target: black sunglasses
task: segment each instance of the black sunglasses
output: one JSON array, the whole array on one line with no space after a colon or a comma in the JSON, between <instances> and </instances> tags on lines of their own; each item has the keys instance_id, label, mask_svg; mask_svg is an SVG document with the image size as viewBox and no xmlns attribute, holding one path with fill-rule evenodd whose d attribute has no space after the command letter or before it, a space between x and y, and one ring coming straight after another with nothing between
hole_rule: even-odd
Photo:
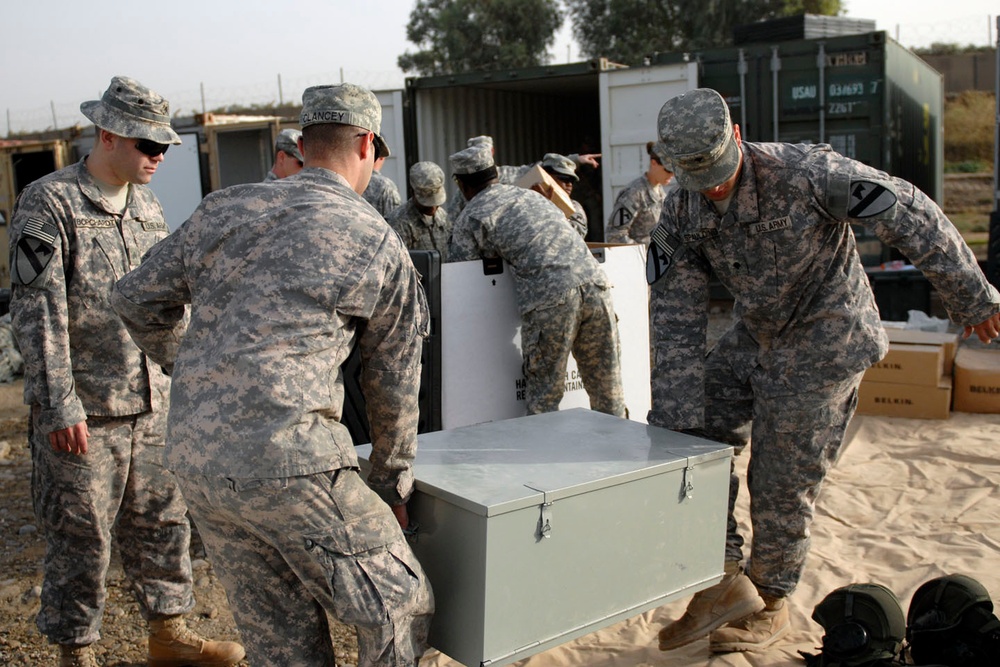
<instances>
[{"instance_id":1,"label":"black sunglasses","mask_svg":"<svg viewBox=\"0 0 1000 667\"><path fill-rule=\"evenodd\" d=\"M166 153L169 147L169 144L163 144L146 139L138 139L136 142L136 149L145 155L152 158Z\"/></svg>"},{"instance_id":2,"label":"black sunglasses","mask_svg":"<svg viewBox=\"0 0 1000 667\"><path fill-rule=\"evenodd\" d=\"M381 142L379 139L378 135L368 130L367 132L356 134L355 137L367 137L369 133L373 135L372 144L375 154L375 158L376 160L383 157L387 157L389 153L384 153L381 147Z\"/></svg>"}]
</instances>

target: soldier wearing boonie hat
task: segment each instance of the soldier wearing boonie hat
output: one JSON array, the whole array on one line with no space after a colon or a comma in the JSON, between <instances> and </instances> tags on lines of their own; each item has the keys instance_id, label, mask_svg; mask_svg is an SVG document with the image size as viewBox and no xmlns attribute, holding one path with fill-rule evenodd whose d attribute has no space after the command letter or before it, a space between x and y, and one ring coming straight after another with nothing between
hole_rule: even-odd
<instances>
[{"instance_id":1,"label":"soldier wearing boonie hat","mask_svg":"<svg viewBox=\"0 0 1000 667\"><path fill-rule=\"evenodd\" d=\"M133 591L149 626L147 649L150 664L233 665L245 656L239 643L207 641L188 629L183 616L195 606L189 553L190 531L186 505L175 477L164 466L162 455L171 379L135 343L107 301L116 280L170 233L158 200L147 186L170 144L182 143L170 124L169 105L164 98L133 79L116 75L101 99L82 103L81 112L95 124L94 145L81 161L28 184L17 200L11 225L12 293L10 308L13 327L24 362L25 401L31 406L32 494L46 546L43 584L36 624L49 641L60 646L60 667L94 667L97 663L91 644L99 640L113 539L117 543Z\"/></svg>"},{"instance_id":2,"label":"soldier wearing boonie hat","mask_svg":"<svg viewBox=\"0 0 1000 667\"><path fill-rule=\"evenodd\" d=\"M593 410L624 417L625 413L624 392L622 387L617 326L608 279L580 235L566 223L566 216L545 197L529 189L500 182L491 149L479 144L453 154L449 158L460 191L469 202L453 225L448 261L467 261L483 258L501 258L509 264L514 276L515 294L522 325L521 341L526 381L526 413L533 414L557 410L565 390L565 373L570 352L574 356Z\"/></svg>"},{"instance_id":3,"label":"soldier wearing boonie hat","mask_svg":"<svg viewBox=\"0 0 1000 667\"><path fill-rule=\"evenodd\" d=\"M123 322L160 365L178 364L165 458L179 482L227 592L253 664L333 665L338 662L329 632L328 615L357 627L360 665L383 666L415 665L425 650L433 602L431 588L401 529L409 523L406 503L414 489L412 465L417 446L421 350L431 322L419 276L400 238L361 196L371 177L375 154L386 152L377 134L382 112L374 93L353 84L311 87L304 92L301 119L305 168L295 176L272 182L237 185L209 194L187 222L117 284L111 299ZM372 466L366 481L359 476L354 441L341 419L345 406L341 365L356 347L362 361L360 387L367 399L373 449Z\"/></svg>"},{"instance_id":4,"label":"soldier wearing boonie hat","mask_svg":"<svg viewBox=\"0 0 1000 667\"><path fill-rule=\"evenodd\" d=\"M857 403L858 388L865 370L885 355L888 344L851 226L862 225L903 252L933 281L952 320L986 343L1000 335L1000 295L984 276L967 244L936 204L912 184L836 153L829 145L743 142L738 124L732 124L725 100L714 90L698 89L673 97L660 108L658 131L681 187L665 201L647 253L653 359L649 424L688 431L734 446L738 455L751 440L752 474L747 481L751 510L752 541L747 569L742 568L744 539L733 516L729 516L722 581L692 597L683 616L659 631L659 648L669 651L707 636L713 653L767 649L788 634L791 624L787 597L797 588L806 560L815 504L828 469L837 458ZM734 297L734 321L710 352L704 348L709 276L714 274ZM729 507L735 506L740 484L734 476Z\"/></svg>"},{"instance_id":5,"label":"soldier wearing boonie hat","mask_svg":"<svg viewBox=\"0 0 1000 667\"><path fill-rule=\"evenodd\" d=\"M181 139L171 126L168 101L136 80L122 76L115 76L100 100L87 101L80 105L81 112L99 128L104 129L121 137L143 139L162 144L181 144Z\"/></svg>"},{"instance_id":6,"label":"soldier wearing boonie hat","mask_svg":"<svg viewBox=\"0 0 1000 667\"><path fill-rule=\"evenodd\" d=\"M437 250L443 263L447 261L448 244L451 234L451 223L442 205L447 199L444 186L445 178L442 170L435 162L426 161L416 163L410 168L409 181L414 196L387 216L387 221L399 234L408 248L412 250Z\"/></svg>"},{"instance_id":7,"label":"soldier wearing boonie hat","mask_svg":"<svg viewBox=\"0 0 1000 667\"><path fill-rule=\"evenodd\" d=\"M267 181L278 180L298 173L304 167L304 159L298 145L302 134L300 130L287 128L280 131L274 145L275 157L273 165L264 180Z\"/></svg>"},{"instance_id":8,"label":"soldier wearing boonie hat","mask_svg":"<svg viewBox=\"0 0 1000 667\"><path fill-rule=\"evenodd\" d=\"M649 244L650 233L657 223L663 203L668 193L675 187L670 159L662 142L651 141L646 144L645 151L648 157L648 166L646 171L629 183L617 194L613 208L605 229L605 242L610 243L630 243Z\"/></svg>"}]
</instances>

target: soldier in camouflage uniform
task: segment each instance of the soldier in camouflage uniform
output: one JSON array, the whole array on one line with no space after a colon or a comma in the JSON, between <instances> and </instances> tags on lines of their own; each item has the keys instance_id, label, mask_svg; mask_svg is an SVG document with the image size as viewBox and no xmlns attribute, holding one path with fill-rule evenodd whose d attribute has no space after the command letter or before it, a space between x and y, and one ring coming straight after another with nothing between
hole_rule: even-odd
<instances>
[{"instance_id":1,"label":"soldier in camouflage uniform","mask_svg":"<svg viewBox=\"0 0 1000 667\"><path fill-rule=\"evenodd\" d=\"M491 151L483 146L472 146L449 157L460 189L469 201L453 227L449 261L466 261L481 258L503 258L513 271L517 301L522 321L521 339L528 415L557 410L564 393L568 356L572 351L593 410L624 417L626 413L621 376L618 333L608 279L585 243L566 223L565 215L540 194L524 188L499 183Z\"/></svg>"},{"instance_id":2,"label":"soldier in camouflage uniform","mask_svg":"<svg viewBox=\"0 0 1000 667\"><path fill-rule=\"evenodd\" d=\"M522 165L495 165L498 175L498 183L513 185L530 170L541 162ZM456 190L445 206L450 220L455 221L466 204L466 200L462 194L461 190ZM598 160L601 154L569 154L568 159L575 165L587 165L596 169L599 165ZM474 136L467 140L467 147L484 146L493 154L495 153L493 138L487 135ZM582 206L579 212L583 213ZM559 155L554 153L546 155Z\"/></svg>"},{"instance_id":3,"label":"soldier in camouflage uniform","mask_svg":"<svg viewBox=\"0 0 1000 667\"><path fill-rule=\"evenodd\" d=\"M158 200L147 186L170 144L182 143L171 127L167 101L131 78L115 77L101 100L82 103L81 110L95 125L95 144L90 154L78 163L37 180L22 191L15 208L11 236L12 296L10 307L15 334L25 361L25 402L31 406L32 490L35 511L46 540L45 573L37 622L40 631L61 649L61 665L96 665L91 644L98 640L106 599L105 577L110 563L112 528L117 536L123 566L144 616L150 623L150 664L231 665L243 658L243 648L233 642L207 642L186 628L182 616L194 607L187 512L176 478L162 466L170 378L137 348L108 302L114 281L138 265L143 253L169 233Z\"/></svg>"},{"instance_id":4,"label":"soldier in camouflage uniform","mask_svg":"<svg viewBox=\"0 0 1000 667\"><path fill-rule=\"evenodd\" d=\"M669 191L676 189L673 179L673 173L664 165L669 165L669 160L665 154L663 145L656 142L647 142L646 151L649 156L649 167L645 173L631 182L618 194L606 228L605 239L607 243L630 243L649 244L649 233L657 223L665 199Z\"/></svg>"},{"instance_id":5,"label":"soldier in camouflage uniform","mask_svg":"<svg viewBox=\"0 0 1000 667\"><path fill-rule=\"evenodd\" d=\"M280 131L275 143L275 158L272 168L265 177L265 181L278 180L298 173L303 167L303 157L298 144L302 131L288 128Z\"/></svg>"},{"instance_id":6,"label":"soldier in camouflage uniform","mask_svg":"<svg viewBox=\"0 0 1000 667\"><path fill-rule=\"evenodd\" d=\"M1000 333L1000 295L987 281L962 237L933 201L909 183L835 153L829 146L743 142L719 93L701 88L668 100L659 112L659 132L682 190L667 200L647 254L647 274L652 284L650 308L655 357L649 424L701 435L733 446L738 454L751 443L747 482L751 501L752 551L745 573L740 569L743 542L732 514L739 487L738 477L732 476L725 576L719 584L694 596L682 618L659 631L660 649L676 648L710 634L710 649L716 653L764 649L786 634L791 624L785 599L796 588L806 557L815 502L827 470L835 461L857 402L857 389L866 368L883 357L889 347L867 278L859 259L850 222L866 225L886 243L899 248L926 274L941 295L952 319L987 343ZM712 270L734 296L734 323L707 356L705 352L708 280Z\"/></svg>"},{"instance_id":7,"label":"soldier in camouflage uniform","mask_svg":"<svg viewBox=\"0 0 1000 667\"><path fill-rule=\"evenodd\" d=\"M399 191L395 183L389 178L380 173L386 156L382 156L377 160L369 183L363 194L364 199L370 203L379 213L383 218L387 218L391 213L401 205L402 201Z\"/></svg>"},{"instance_id":8,"label":"soldier in camouflage uniform","mask_svg":"<svg viewBox=\"0 0 1000 667\"><path fill-rule=\"evenodd\" d=\"M542 168L565 190L568 195L572 195L575 183L579 181L576 171L576 165L570 158L554 153L546 153L541 163ZM581 203L576 200L571 200L575 210L574 214L568 217L568 221L573 229L584 239L588 233L588 219Z\"/></svg>"},{"instance_id":9,"label":"soldier in camouflage uniform","mask_svg":"<svg viewBox=\"0 0 1000 667\"><path fill-rule=\"evenodd\" d=\"M412 250L437 250L443 263L447 260L448 245L451 235L451 223L442 205L446 200L444 185L444 174L440 167L432 162L419 162L410 167L409 180L415 196L389 214L387 220L400 236L407 247Z\"/></svg>"},{"instance_id":10,"label":"soldier in camouflage uniform","mask_svg":"<svg viewBox=\"0 0 1000 667\"><path fill-rule=\"evenodd\" d=\"M335 659L326 613L358 629L359 666L415 665L424 651L433 602L430 587L403 534L408 518L405 504L413 490L412 463L416 448L421 346L429 330L429 314L420 279L401 240L362 198L377 155L389 153L380 135L381 107L373 93L354 84L309 87L304 93L301 120L306 167L295 176L270 183L239 185L209 194L183 227L151 250L144 263L117 283L111 301L139 345L157 362L172 368L174 386L166 451L224 587L254 665L334 665ZM355 445L343 422L344 390L341 367L356 344L362 360L361 388L366 396L373 448L367 486L359 474ZM193 303L186 333L181 313L188 303Z\"/></svg>"}]
</instances>

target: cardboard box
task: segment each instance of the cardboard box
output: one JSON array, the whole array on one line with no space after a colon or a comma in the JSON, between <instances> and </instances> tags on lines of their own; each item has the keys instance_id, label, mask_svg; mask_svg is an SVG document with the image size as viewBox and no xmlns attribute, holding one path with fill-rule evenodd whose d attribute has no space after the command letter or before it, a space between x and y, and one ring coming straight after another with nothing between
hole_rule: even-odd
<instances>
[{"instance_id":1,"label":"cardboard box","mask_svg":"<svg viewBox=\"0 0 1000 667\"><path fill-rule=\"evenodd\" d=\"M943 375L944 359L944 348L940 345L914 345L898 343L890 343L889 350L885 357L867 370L863 378L863 382L873 382L918 385L928 387L936 387Z\"/></svg>"},{"instance_id":2,"label":"cardboard box","mask_svg":"<svg viewBox=\"0 0 1000 667\"><path fill-rule=\"evenodd\" d=\"M944 353L943 375L952 376L953 361L958 348L959 338L959 333L932 332L910 329L885 327L890 343L925 345L942 345Z\"/></svg>"},{"instance_id":3,"label":"cardboard box","mask_svg":"<svg viewBox=\"0 0 1000 667\"><path fill-rule=\"evenodd\" d=\"M950 415L952 392L952 381L950 377L943 377L937 386L931 387L911 384L863 381L860 385L857 412L859 414L922 419L947 419Z\"/></svg>"},{"instance_id":4,"label":"cardboard box","mask_svg":"<svg viewBox=\"0 0 1000 667\"><path fill-rule=\"evenodd\" d=\"M409 505L409 517L418 525L411 544L433 586L436 608L430 631L430 644L463 665L500 667L711 586L722 579L732 448L719 443L578 408L421 434L413 470L416 489ZM367 469L371 447L357 448L362 469Z\"/></svg>"},{"instance_id":5,"label":"cardboard box","mask_svg":"<svg viewBox=\"0 0 1000 667\"><path fill-rule=\"evenodd\" d=\"M535 166L525 174L516 182L517 186L531 189L535 186L540 186L537 190L555 204L568 218L576 212L569 194L539 165Z\"/></svg>"},{"instance_id":6,"label":"cardboard box","mask_svg":"<svg viewBox=\"0 0 1000 667\"><path fill-rule=\"evenodd\" d=\"M984 413L1000 413L1000 350L980 349L962 347L955 358L954 381L954 411Z\"/></svg>"}]
</instances>

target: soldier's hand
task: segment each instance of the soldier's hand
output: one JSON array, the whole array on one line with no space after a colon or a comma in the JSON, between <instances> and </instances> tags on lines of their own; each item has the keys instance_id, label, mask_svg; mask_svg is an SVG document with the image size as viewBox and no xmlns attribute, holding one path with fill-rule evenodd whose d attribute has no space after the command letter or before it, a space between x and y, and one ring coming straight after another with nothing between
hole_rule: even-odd
<instances>
[{"instance_id":1,"label":"soldier's hand","mask_svg":"<svg viewBox=\"0 0 1000 667\"><path fill-rule=\"evenodd\" d=\"M600 167L598 160L601 156L600 152L595 154L583 154L579 155L577 163L580 165L588 165L594 168Z\"/></svg>"},{"instance_id":2,"label":"soldier's hand","mask_svg":"<svg viewBox=\"0 0 1000 667\"><path fill-rule=\"evenodd\" d=\"M975 331L980 341L987 344L1000 335L1000 313L998 313L983 322L973 326L966 326L964 333L963 338L967 338Z\"/></svg>"},{"instance_id":3,"label":"soldier's hand","mask_svg":"<svg viewBox=\"0 0 1000 667\"><path fill-rule=\"evenodd\" d=\"M79 455L86 454L88 450L88 439L89 433L85 420L70 427L52 432L49 435L50 443L54 451L63 451Z\"/></svg>"},{"instance_id":4,"label":"soldier's hand","mask_svg":"<svg viewBox=\"0 0 1000 667\"><path fill-rule=\"evenodd\" d=\"M552 186L544 182L539 182L532 185L530 189L536 192L549 199L551 199L553 190Z\"/></svg>"}]
</instances>

